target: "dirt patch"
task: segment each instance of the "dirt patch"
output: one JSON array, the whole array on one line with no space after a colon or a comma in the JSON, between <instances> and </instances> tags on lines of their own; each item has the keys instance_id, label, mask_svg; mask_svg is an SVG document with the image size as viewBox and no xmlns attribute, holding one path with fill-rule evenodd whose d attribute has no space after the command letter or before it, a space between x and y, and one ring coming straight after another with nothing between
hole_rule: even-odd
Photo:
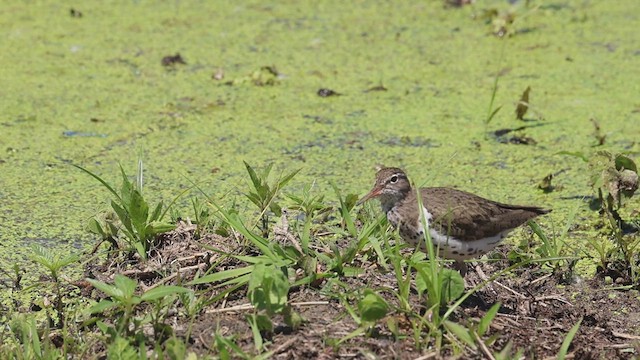
<instances>
[{"instance_id":1,"label":"dirt patch","mask_svg":"<svg viewBox=\"0 0 640 360\"><path fill-rule=\"evenodd\" d=\"M493 281L468 298L449 318L463 325L478 321L493 304L500 301L501 307L485 338L495 336L496 340L486 350L465 348L464 358L485 358L487 351L499 352L511 341L514 351L522 350L527 358L555 357L569 329L582 319L582 324L569 349L570 356L581 359L612 358L632 358L640 353L640 297L636 290L615 290L606 287L600 279L579 280L571 284L562 284L560 276L535 266L517 269ZM303 286L291 289L288 301L305 320L301 328L295 330L287 326L279 315L272 319L275 326L273 334L264 335L267 350L273 352L273 358L280 359L380 358L448 357L455 354L447 336L442 351L436 353L434 340L425 338L428 334L420 334L424 348L418 349L410 326L403 326L403 317L396 295L397 282L392 272L384 272L379 265L358 257L359 266L366 270L357 277L341 277L326 281L317 288ZM98 275L107 282L118 272L140 279L146 289L159 284L179 284L212 267L219 271L248 265L220 253L231 253L239 249L237 240L209 235L196 240L191 225L182 224L177 230L166 235L152 258L143 266L133 261L125 266L109 264L88 269L90 275ZM256 352L247 316L253 311L246 296L246 288L241 288L218 300L210 302L192 319L172 314L164 323L172 325L175 334L183 339L189 350L201 354L219 353L214 344L216 336L230 338L244 351L251 354ZM388 316L397 318L400 331L393 334L383 320L365 334L337 343L359 327L337 297L366 287L374 289L392 306ZM479 262L467 276L466 281L473 284L508 266L505 260L496 262ZM424 301L413 291L410 296L411 309L423 315L426 311ZM227 289L201 286L199 295L213 299ZM99 292L93 291L93 297L100 296Z\"/></svg>"}]
</instances>

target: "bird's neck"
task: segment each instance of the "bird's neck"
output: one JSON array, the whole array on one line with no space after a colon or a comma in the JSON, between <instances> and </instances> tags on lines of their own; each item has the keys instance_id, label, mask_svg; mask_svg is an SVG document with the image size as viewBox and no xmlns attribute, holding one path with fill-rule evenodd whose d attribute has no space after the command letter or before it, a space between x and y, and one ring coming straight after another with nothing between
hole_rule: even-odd
<instances>
[{"instance_id":1,"label":"bird's neck","mask_svg":"<svg viewBox=\"0 0 640 360\"><path fill-rule=\"evenodd\" d=\"M411 189L407 192L400 192L388 193L380 195L379 199L381 204L382 209L385 214L398 205L406 198L409 193L411 193Z\"/></svg>"}]
</instances>

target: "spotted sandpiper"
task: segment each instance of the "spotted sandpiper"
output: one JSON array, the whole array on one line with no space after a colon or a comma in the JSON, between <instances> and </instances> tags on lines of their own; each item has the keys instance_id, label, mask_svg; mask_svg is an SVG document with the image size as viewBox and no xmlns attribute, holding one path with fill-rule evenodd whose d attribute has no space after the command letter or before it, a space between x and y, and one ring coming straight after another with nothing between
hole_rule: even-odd
<instances>
[{"instance_id":1,"label":"spotted sandpiper","mask_svg":"<svg viewBox=\"0 0 640 360\"><path fill-rule=\"evenodd\" d=\"M455 266L463 275L466 271L466 265L463 260L480 256L490 251L503 240L509 231L540 215L549 213L549 210L534 206L509 205L486 199L464 191L445 187L419 188L425 222L432 242L442 257L456 261ZM373 189L358 202L362 203L376 197L380 200L382 208L392 226L399 229L400 236L411 245L416 246L422 241L424 234L416 191L412 187L404 171L398 168L381 168L376 175L376 181Z\"/></svg>"}]
</instances>

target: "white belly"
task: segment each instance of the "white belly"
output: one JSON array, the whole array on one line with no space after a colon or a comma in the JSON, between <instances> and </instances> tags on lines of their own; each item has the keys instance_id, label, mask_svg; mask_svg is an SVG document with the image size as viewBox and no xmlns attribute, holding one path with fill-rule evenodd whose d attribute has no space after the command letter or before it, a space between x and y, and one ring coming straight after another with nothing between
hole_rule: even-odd
<instances>
[{"instance_id":1,"label":"white belly","mask_svg":"<svg viewBox=\"0 0 640 360\"><path fill-rule=\"evenodd\" d=\"M424 214L424 219L426 223L432 243L438 252L439 256L449 259L462 260L478 257L494 249L504 238L508 234L509 230L502 232L495 236L471 241L463 241L447 235L438 232L434 229L429 227L429 221L433 218L432 214L428 212L426 208L423 208ZM422 245L421 247L424 251L424 228L421 221L416 230L418 237L416 240L415 234L412 238L401 232L401 234L406 241L415 245L418 240Z\"/></svg>"}]
</instances>

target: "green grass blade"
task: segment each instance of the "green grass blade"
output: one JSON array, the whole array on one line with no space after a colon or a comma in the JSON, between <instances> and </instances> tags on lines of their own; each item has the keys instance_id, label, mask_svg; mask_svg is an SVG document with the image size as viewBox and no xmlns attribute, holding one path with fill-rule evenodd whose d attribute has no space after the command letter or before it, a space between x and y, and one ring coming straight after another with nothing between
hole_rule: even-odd
<instances>
[{"instance_id":1,"label":"green grass blade","mask_svg":"<svg viewBox=\"0 0 640 360\"><path fill-rule=\"evenodd\" d=\"M500 309L501 303L498 302L491 307L480 320L478 325L477 332L479 336L483 336L485 334L496 315L499 309Z\"/></svg>"},{"instance_id":2,"label":"green grass blade","mask_svg":"<svg viewBox=\"0 0 640 360\"><path fill-rule=\"evenodd\" d=\"M564 360L572 341L580 327L581 323L583 319L581 318L569 331L566 336L561 346L557 355L557 360Z\"/></svg>"},{"instance_id":3,"label":"green grass blade","mask_svg":"<svg viewBox=\"0 0 640 360\"><path fill-rule=\"evenodd\" d=\"M191 290L183 287L177 286L158 286L148 291L141 295L141 300L146 301L153 301L164 298L164 297L175 294L186 293L190 292Z\"/></svg>"},{"instance_id":4,"label":"green grass blade","mask_svg":"<svg viewBox=\"0 0 640 360\"><path fill-rule=\"evenodd\" d=\"M165 208L165 209L162 213L157 220L161 220L165 217L167 213L175 204L178 200L180 198L185 194L190 191L196 186L195 182L194 185L184 190L175 197L174 198Z\"/></svg>"},{"instance_id":5,"label":"green grass blade","mask_svg":"<svg viewBox=\"0 0 640 360\"><path fill-rule=\"evenodd\" d=\"M77 168L91 176L97 180L106 188L121 202L122 202L122 198L120 196L115 190L114 188L110 186L110 185L97 175L86 169L78 165L72 164L71 165Z\"/></svg>"},{"instance_id":6,"label":"green grass blade","mask_svg":"<svg viewBox=\"0 0 640 360\"><path fill-rule=\"evenodd\" d=\"M350 235L355 238L357 237L357 230L354 222L345 202L337 185L334 181L330 181L330 184L334 190L334 191L338 197L340 204L340 210L342 217L345 222L345 224Z\"/></svg>"},{"instance_id":7,"label":"green grass blade","mask_svg":"<svg viewBox=\"0 0 640 360\"><path fill-rule=\"evenodd\" d=\"M249 274L253 271L254 267L253 265L241 268L236 268L210 274L193 280L186 285L195 285L209 283L213 283L227 280L239 277L243 275Z\"/></svg>"}]
</instances>

